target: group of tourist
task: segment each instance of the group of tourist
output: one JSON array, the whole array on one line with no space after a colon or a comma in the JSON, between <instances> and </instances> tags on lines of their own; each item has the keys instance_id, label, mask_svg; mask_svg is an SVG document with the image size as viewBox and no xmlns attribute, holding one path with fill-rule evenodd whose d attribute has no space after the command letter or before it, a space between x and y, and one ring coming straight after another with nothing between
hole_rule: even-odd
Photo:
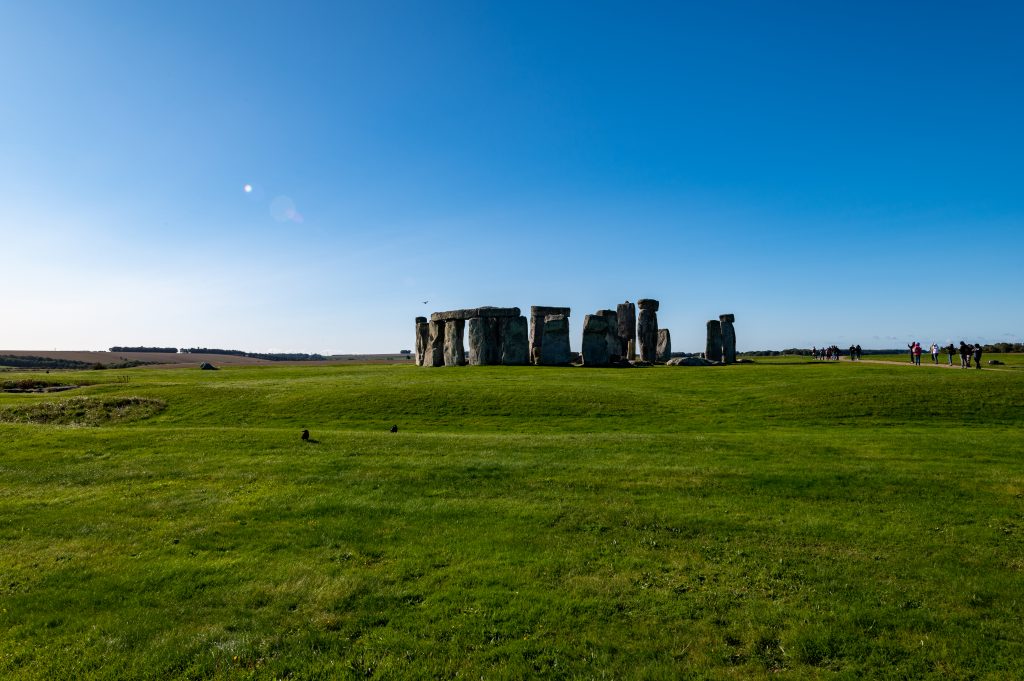
<instances>
[{"instance_id":1,"label":"group of tourist","mask_svg":"<svg viewBox=\"0 0 1024 681\"><path fill-rule=\"evenodd\" d=\"M940 352L945 352L948 357L948 364L952 367L954 355L959 355L961 368L970 368L973 356L975 368L981 369L982 347L979 343L971 344L960 341L959 348L952 343L941 348L936 343L932 343L928 349L934 364L939 364L939 358ZM920 343L916 341L907 345L910 363L920 366L923 349Z\"/></svg>"},{"instance_id":2,"label":"group of tourist","mask_svg":"<svg viewBox=\"0 0 1024 681\"><path fill-rule=\"evenodd\" d=\"M822 361L838 361L840 358L840 350L838 346L832 345L833 346L818 348L813 346L811 354L813 358Z\"/></svg>"}]
</instances>

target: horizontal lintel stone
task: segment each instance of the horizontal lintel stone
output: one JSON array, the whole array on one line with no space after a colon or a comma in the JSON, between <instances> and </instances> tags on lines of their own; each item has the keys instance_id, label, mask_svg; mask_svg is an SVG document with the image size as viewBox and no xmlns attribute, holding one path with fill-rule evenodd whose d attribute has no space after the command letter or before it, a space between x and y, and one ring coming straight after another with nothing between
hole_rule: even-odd
<instances>
[{"instance_id":1,"label":"horizontal lintel stone","mask_svg":"<svg viewBox=\"0 0 1024 681\"><path fill-rule=\"evenodd\" d=\"M486 306L484 307L463 309L432 313L430 317L431 321L441 321L464 320L480 317L492 318L513 317L521 316L520 309L516 307L508 308Z\"/></svg>"},{"instance_id":2,"label":"horizontal lintel stone","mask_svg":"<svg viewBox=\"0 0 1024 681\"><path fill-rule=\"evenodd\" d=\"M562 315L566 317L570 317L570 307L538 306L531 306L531 317L540 317L542 318L551 315Z\"/></svg>"}]
</instances>

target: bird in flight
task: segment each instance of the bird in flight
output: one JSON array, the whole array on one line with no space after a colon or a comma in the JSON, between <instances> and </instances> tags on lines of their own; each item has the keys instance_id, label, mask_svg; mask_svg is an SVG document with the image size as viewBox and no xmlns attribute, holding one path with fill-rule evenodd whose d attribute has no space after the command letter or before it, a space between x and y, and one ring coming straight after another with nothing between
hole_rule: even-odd
<instances>
[{"instance_id":1,"label":"bird in flight","mask_svg":"<svg viewBox=\"0 0 1024 681\"><path fill-rule=\"evenodd\" d=\"M423 303L424 305L429 303L429 301L422 301L422 305Z\"/></svg>"}]
</instances>

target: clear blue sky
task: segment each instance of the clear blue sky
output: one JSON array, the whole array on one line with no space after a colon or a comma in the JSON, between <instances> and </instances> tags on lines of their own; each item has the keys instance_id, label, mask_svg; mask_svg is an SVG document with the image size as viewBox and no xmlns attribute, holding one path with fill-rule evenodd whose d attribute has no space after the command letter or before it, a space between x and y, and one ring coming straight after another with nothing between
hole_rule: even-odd
<instances>
[{"instance_id":1,"label":"clear blue sky","mask_svg":"<svg viewBox=\"0 0 1024 681\"><path fill-rule=\"evenodd\" d=\"M114 344L230 347L256 351L373 352L412 347L414 316L463 306L571 305L575 346L586 313L645 296L661 300L660 325L672 329L675 350L702 350L705 320L734 312L740 350L857 342L866 347L901 347L906 341L1024 341L1024 6L1018 3L622 2L32 2L0 3L0 349L103 349Z\"/></svg>"}]
</instances>

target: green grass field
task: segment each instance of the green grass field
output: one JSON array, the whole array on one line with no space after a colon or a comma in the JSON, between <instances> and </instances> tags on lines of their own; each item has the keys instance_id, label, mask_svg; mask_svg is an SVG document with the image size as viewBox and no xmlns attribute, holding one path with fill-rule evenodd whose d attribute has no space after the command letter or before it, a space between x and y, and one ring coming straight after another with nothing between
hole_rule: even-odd
<instances>
[{"instance_id":1,"label":"green grass field","mask_svg":"<svg viewBox=\"0 0 1024 681\"><path fill-rule=\"evenodd\" d=\"M0 382L29 378L92 384L60 394L0 394L0 677L13 679L238 678L770 678L1014 679L1024 677L1024 376L1018 371L915 370L905 365L783 361L715 368L581 369L486 367L427 369L406 366L264 367L204 372L187 369L0 375ZM299 441L304 427L318 443Z\"/></svg>"}]
</instances>

